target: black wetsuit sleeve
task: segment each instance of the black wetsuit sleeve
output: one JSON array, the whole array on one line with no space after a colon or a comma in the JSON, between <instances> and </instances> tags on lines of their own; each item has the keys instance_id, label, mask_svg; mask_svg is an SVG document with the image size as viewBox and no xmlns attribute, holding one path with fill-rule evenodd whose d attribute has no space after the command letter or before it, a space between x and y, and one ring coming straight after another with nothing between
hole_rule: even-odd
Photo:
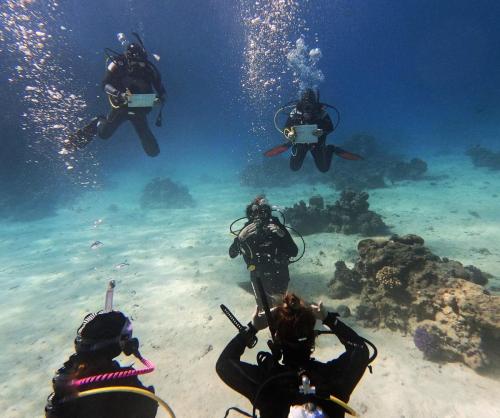
<instances>
[{"instance_id":1,"label":"black wetsuit sleeve","mask_svg":"<svg viewBox=\"0 0 500 418\"><path fill-rule=\"evenodd\" d=\"M114 71L107 69L104 78L102 82L102 88L108 95L117 97L122 92L119 88L118 71L115 67Z\"/></svg>"},{"instance_id":2,"label":"black wetsuit sleeve","mask_svg":"<svg viewBox=\"0 0 500 418\"><path fill-rule=\"evenodd\" d=\"M229 248L229 255L232 259L233 258L237 257L240 253L240 245L238 237L236 237L233 242Z\"/></svg>"},{"instance_id":3,"label":"black wetsuit sleeve","mask_svg":"<svg viewBox=\"0 0 500 418\"><path fill-rule=\"evenodd\" d=\"M280 223L279 222L279 227L285 232L285 236L281 238L279 238L279 244L281 248L281 252L282 251L289 257L293 257L297 256L298 252L298 248L294 241L293 240L288 230Z\"/></svg>"},{"instance_id":4,"label":"black wetsuit sleeve","mask_svg":"<svg viewBox=\"0 0 500 418\"><path fill-rule=\"evenodd\" d=\"M301 119L298 115L296 111L296 109L295 109L291 111L283 128L283 129L290 128L293 126L301 125L302 124L302 120Z\"/></svg>"},{"instance_id":5,"label":"black wetsuit sleeve","mask_svg":"<svg viewBox=\"0 0 500 418\"><path fill-rule=\"evenodd\" d=\"M369 359L369 351L363 339L352 329L337 319L335 314L329 313L327 318L322 322L334 332L344 346L346 350L340 357L327 363L326 366L328 370L327 373L330 377L327 387L329 394L332 394L347 402L352 392L363 375L368 365Z\"/></svg>"},{"instance_id":6,"label":"black wetsuit sleeve","mask_svg":"<svg viewBox=\"0 0 500 418\"><path fill-rule=\"evenodd\" d=\"M233 338L225 348L219 357L216 364L216 371L220 378L230 387L244 396L252 402L260 384L259 380L260 378L259 367L239 360L246 349L245 340L242 335L239 334Z\"/></svg>"},{"instance_id":7,"label":"black wetsuit sleeve","mask_svg":"<svg viewBox=\"0 0 500 418\"><path fill-rule=\"evenodd\" d=\"M152 82L153 85L157 93L160 98L165 98L166 94L166 90L162 82L162 78L160 73L156 66L153 63L149 62L149 65L153 75Z\"/></svg>"},{"instance_id":8,"label":"black wetsuit sleeve","mask_svg":"<svg viewBox=\"0 0 500 418\"><path fill-rule=\"evenodd\" d=\"M333 123L330 117L326 111L323 111L322 117L317 121L318 128L322 130L323 132L322 138L324 135L325 137L332 132L333 132Z\"/></svg>"}]
</instances>

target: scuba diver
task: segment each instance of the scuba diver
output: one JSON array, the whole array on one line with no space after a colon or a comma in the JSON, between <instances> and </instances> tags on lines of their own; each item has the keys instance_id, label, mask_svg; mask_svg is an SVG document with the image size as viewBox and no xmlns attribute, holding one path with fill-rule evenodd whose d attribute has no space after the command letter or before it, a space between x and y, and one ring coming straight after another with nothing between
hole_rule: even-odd
<instances>
[{"instance_id":1,"label":"scuba diver","mask_svg":"<svg viewBox=\"0 0 500 418\"><path fill-rule=\"evenodd\" d=\"M338 313L327 312L321 303L308 306L304 301L294 294L287 293L281 304L271 310L266 306L265 317L256 311L251 322L245 328L223 304L221 308L235 326L239 329L239 333L230 341L221 354L216 364L216 372L227 385L247 398L253 405L253 411L251 415L234 407L230 408L249 416L256 417L256 408L260 411L260 418L335 418L344 417L346 412L355 415L355 411L347 404L351 394L362 377L369 364L376 356L375 347L338 319ZM345 348L345 352L337 358L326 362L320 362L310 356L314 350L316 336L323 333L335 334ZM269 325L272 341L267 342L273 353L258 352L256 365L240 360L246 348L253 348L257 342L256 333ZM332 331L318 331L314 329L317 319ZM370 359L367 342L375 351Z\"/></svg>"},{"instance_id":2,"label":"scuba diver","mask_svg":"<svg viewBox=\"0 0 500 418\"><path fill-rule=\"evenodd\" d=\"M106 294L106 305L104 311L88 314L78 329L74 343L75 351L56 373L52 381L54 391L48 398L45 410L46 418L152 418L156 416L159 402L173 418L173 413L165 402L155 396L153 386L145 387L136 376L154 371L154 365L139 353L139 342L137 338L132 338L132 323L123 313L112 309L114 281L111 281ZM122 353L128 356L132 354L146 367L138 370L131 367L122 367L114 358Z\"/></svg>"},{"instance_id":3,"label":"scuba diver","mask_svg":"<svg viewBox=\"0 0 500 418\"><path fill-rule=\"evenodd\" d=\"M330 169L333 153L345 159L352 160L363 159L359 155L351 153L333 145L326 145L327 135L333 132L337 127L340 121L340 114L336 108L330 105L324 104L319 101L319 92L315 93L310 87L302 92L300 100L284 106L275 113L275 127L284 135L288 142L273 148L264 153L269 157L277 155L291 148L290 167L293 171L299 170L302 166L307 153L310 150L319 171L326 172ZM277 127L276 118L280 112L291 107L292 109L282 130ZM335 126L325 108L333 108L337 113L337 120Z\"/></svg>"},{"instance_id":4,"label":"scuba diver","mask_svg":"<svg viewBox=\"0 0 500 418\"><path fill-rule=\"evenodd\" d=\"M290 279L288 266L291 257L297 256L298 248L290 234L280 220L272 215L272 209L264 196L258 196L246 207L246 215L247 221L235 238L229 249L229 257L234 258L242 254L250 274L251 284L258 304L261 308L261 301L255 286L255 279L258 275L262 277L267 296L273 298L277 296L281 298L286 292Z\"/></svg>"},{"instance_id":5,"label":"scuba diver","mask_svg":"<svg viewBox=\"0 0 500 418\"><path fill-rule=\"evenodd\" d=\"M156 126L162 126L162 111L166 97L166 91L162 83L160 73L154 64L148 60L148 54L141 39L137 33L133 33L138 42L128 43L124 34L120 33L117 38L125 48L125 52L121 54L108 48L104 49L108 57L108 64L105 77L102 83L103 88L108 97L111 109L107 117L99 116L92 119L88 125L79 130L68 139L66 146L67 150L81 149L88 145L96 135L103 139L109 139L119 126L127 120L131 122L141 141L142 146L147 155L151 157L157 156L160 152L157 140L148 126L147 115L151 112L153 105L160 103L161 107L156 122ZM154 87L156 95L152 92Z\"/></svg>"}]
</instances>

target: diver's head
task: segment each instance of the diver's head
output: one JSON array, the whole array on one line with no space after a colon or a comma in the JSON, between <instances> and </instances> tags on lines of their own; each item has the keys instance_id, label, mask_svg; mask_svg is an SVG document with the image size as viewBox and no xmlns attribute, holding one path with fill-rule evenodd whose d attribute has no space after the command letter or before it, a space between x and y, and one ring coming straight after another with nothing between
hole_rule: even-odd
<instances>
[{"instance_id":1,"label":"diver's head","mask_svg":"<svg viewBox=\"0 0 500 418\"><path fill-rule=\"evenodd\" d=\"M329 418L323 411L320 407L312 403L307 403L303 405L294 405L290 407L288 418Z\"/></svg>"},{"instance_id":2,"label":"diver's head","mask_svg":"<svg viewBox=\"0 0 500 418\"><path fill-rule=\"evenodd\" d=\"M312 121L319 113L321 109L321 106L318 100L316 93L310 88L306 88L302 93L299 101L297 105L297 109L301 112L305 121Z\"/></svg>"},{"instance_id":3,"label":"diver's head","mask_svg":"<svg viewBox=\"0 0 500 418\"><path fill-rule=\"evenodd\" d=\"M263 223L267 223L270 219L272 214L272 209L264 195L259 195L247 206L246 210L246 214L247 218L251 221L255 221L257 220Z\"/></svg>"},{"instance_id":4,"label":"diver's head","mask_svg":"<svg viewBox=\"0 0 500 418\"><path fill-rule=\"evenodd\" d=\"M130 43L127 47L125 53L127 60L130 65L139 64L144 64L147 60L147 53L143 46L138 43Z\"/></svg>"},{"instance_id":5,"label":"diver's head","mask_svg":"<svg viewBox=\"0 0 500 418\"><path fill-rule=\"evenodd\" d=\"M101 311L87 315L78 329L74 343L76 352L81 355L90 358L102 358L113 359L123 352L127 355L138 353L139 342L136 338L132 338L132 325L130 321L123 313L117 311L105 312Z\"/></svg>"},{"instance_id":6,"label":"diver's head","mask_svg":"<svg viewBox=\"0 0 500 418\"><path fill-rule=\"evenodd\" d=\"M279 305L273 313L275 332L275 340L281 348L283 356L283 363L290 365L300 365L309 360L315 345L315 335L314 328L316 320L311 308L306 306L305 302L293 293L287 293L283 298L283 302Z\"/></svg>"}]
</instances>

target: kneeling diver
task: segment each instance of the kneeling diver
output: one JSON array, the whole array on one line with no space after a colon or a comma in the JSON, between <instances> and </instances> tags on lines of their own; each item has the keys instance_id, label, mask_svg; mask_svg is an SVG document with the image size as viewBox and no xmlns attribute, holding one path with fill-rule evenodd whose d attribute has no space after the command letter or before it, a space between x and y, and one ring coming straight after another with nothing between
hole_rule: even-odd
<instances>
[{"instance_id":1,"label":"kneeling diver","mask_svg":"<svg viewBox=\"0 0 500 418\"><path fill-rule=\"evenodd\" d=\"M147 115L151 112L153 105L159 102L163 108L166 96L166 91L162 83L160 73L154 64L148 60L147 52L141 39L138 34L133 33L138 42L128 43L124 35L120 33L118 38L126 48L124 53L120 54L109 49L105 50L109 62L102 85L105 92L108 96L111 107L110 112L107 117L99 116L91 120L89 124L72 135L67 142L66 149L70 151L74 149L81 149L88 145L96 135L103 139L109 139L119 126L126 120L131 122L141 141L143 148L147 155L153 157L158 155L160 151L155 137L148 126ZM161 126L161 109L156 122L156 126ZM156 97L153 93L153 87L156 92Z\"/></svg>"},{"instance_id":2,"label":"kneeling diver","mask_svg":"<svg viewBox=\"0 0 500 418\"><path fill-rule=\"evenodd\" d=\"M49 396L45 409L45 418L156 418L159 403L171 417L175 418L174 413L164 401L155 395L153 386L145 387L137 376L154 371L155 365L140 354L138 338L132 338L132 325L129 319L121 312L113 310L112 304L114 281L111 281L106 294L106 302L104 311L88 314L78 329L74 342L75 351L57 372L52 380L54 392ZM128 356L132 354L143 364L143 368L137 370L131 367L123 367L114 358L122 353Z\"/></svg>"},{"instance_id":3,"label":"kneeling diver","mask_svg":"<svg viewBox=\"0 0 500 418\"><path fill-rule=\"evenodd\" d=\"M308 151L312 154L315 164L319 171L326 172L330 169L333 153L347 160L360 160L362 157L333 145L326 145L327 136L335 130L340 121L340 115L336 107L319 102L319 93L307 88L302 92L300 100L292 102L279 109L275 115L275 127L287 138L286 142L267 151L264 155L271 157L279 154L291 148L290 167L294 172L300 169ZM277 127L276 119L280 112L288 108L292 108L282 131ZM337 112L337 121L334 125L326 109L331 108Z\"/></svg>"},{"instance_id":4,"label":"kneeling diver","mask_svg":"<svg viewBox=\"0 0 500 418\"><path fill-rule=\"evenodd\" d=\"M256 409L260 409L260 418L343 418L346 412L352 415L356 415L355 411L347 405L350 397L371 362L377 356L375 347L338 319L338 314L326 310L321 303L308 305L296 295L287 293L280 304L271 311L265 301L265 318L256 311L252 320L247 327L243 326L225 306L221 305L223 311L240 332L228 344L220 355L216 365L217 374L230 387L251 401L253 405L253 413L245 416L256 417ZM321 362L311 357L315 344L316 336L323 333L335 334L345 348L345 352L339 357L325 362ZM259 352L257 356L257 364L251 364L241 358L246 348L253 348L257 343L256 333L269 325L272 341L267 342L273 353ZM315 323L319 320L331 331L315 331ZM370 357L367 344L374 348L374 354ZM233 407L228 410L242 411Z\"/></svg>"}]
</instances>

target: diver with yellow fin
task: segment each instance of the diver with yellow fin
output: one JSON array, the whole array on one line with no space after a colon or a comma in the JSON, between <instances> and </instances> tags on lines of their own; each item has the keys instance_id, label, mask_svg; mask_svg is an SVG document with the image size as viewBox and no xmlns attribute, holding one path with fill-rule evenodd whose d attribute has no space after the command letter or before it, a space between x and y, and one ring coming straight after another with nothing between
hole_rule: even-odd
<instances>
[{"instance_id":1,"label":"diver with yellow fin","mask_svg":"<svg viewBox=\"0 0 500 418\"><path fill-rule=\"evenodd\" d=\"M96 313L87 314L78 330L74 343L75 351L57 372L52 380L53 392L48 398L45 410L45 418L155 418L157 413L158 404L162 406L171 418L176 417L166 402L155 395L153 386L145 387L137 376L153 372L155 368L154 364L140 354L138 338L132 338L132 325L129 319L121 312L113 310L113 299L114 281L110 281L106 294L105 309ZM122 353L128 356L132 354L142 363L143 368L123 367L114 358Z\"/></svg>"},{"instance_id":2,"label":"diver with yellow fin","mask_svg":"<svg viewBox=\"0 0 500 418\"><path fill-rule=\"evenodd\" d=\"M330 169L333 153L347 160L359 160L363 157L335 146L326 144L327 135L333 132L337 127L340 121L340 112L333 106L319 102L319 92L315 93L311 88L307 88L302 93L299 101L290 103L282 107L276 112L274 120L276 128L284 135L288 141L265 152L265 156L271 157L282 153L291 148L290 167L294 172L301 168L307 152L310 150L319 171L326 172ZM277 127L276 118L283 111L290 108L292 109L282 130ZM325 108L333 108L337 114L337 120L335 126Z\"/></svg>"},{"instance_id":3,"label":"diver with yellow fin","mask_svg":"<svg viewBox=\"0 0 500 418\"><path fill-rule=\"evenodd\" d=\"M147 155L153 157L158 155L160 151L157 141L149 127L147 117L154 105L160 104L161 106L156 122L156 126L160 127L162 123L162 112L166 96L166 91L162 83L160 73L154 64L148 60L148 54L141 39L137 33L133 33L138 42L128 42L124 34L120 33L117 38L125 49L123 55L106 47L105 52L108 56L106 73L102 85L108 97L111 109L107 117L100 116L92 119L87 125L72 135L68 140L65 146L67 150L81 149L88 145L96 135L103 139L109 139L119 126L127 120L131 122L141 141L143 148Z\"/></svg>"}]
</instances>

